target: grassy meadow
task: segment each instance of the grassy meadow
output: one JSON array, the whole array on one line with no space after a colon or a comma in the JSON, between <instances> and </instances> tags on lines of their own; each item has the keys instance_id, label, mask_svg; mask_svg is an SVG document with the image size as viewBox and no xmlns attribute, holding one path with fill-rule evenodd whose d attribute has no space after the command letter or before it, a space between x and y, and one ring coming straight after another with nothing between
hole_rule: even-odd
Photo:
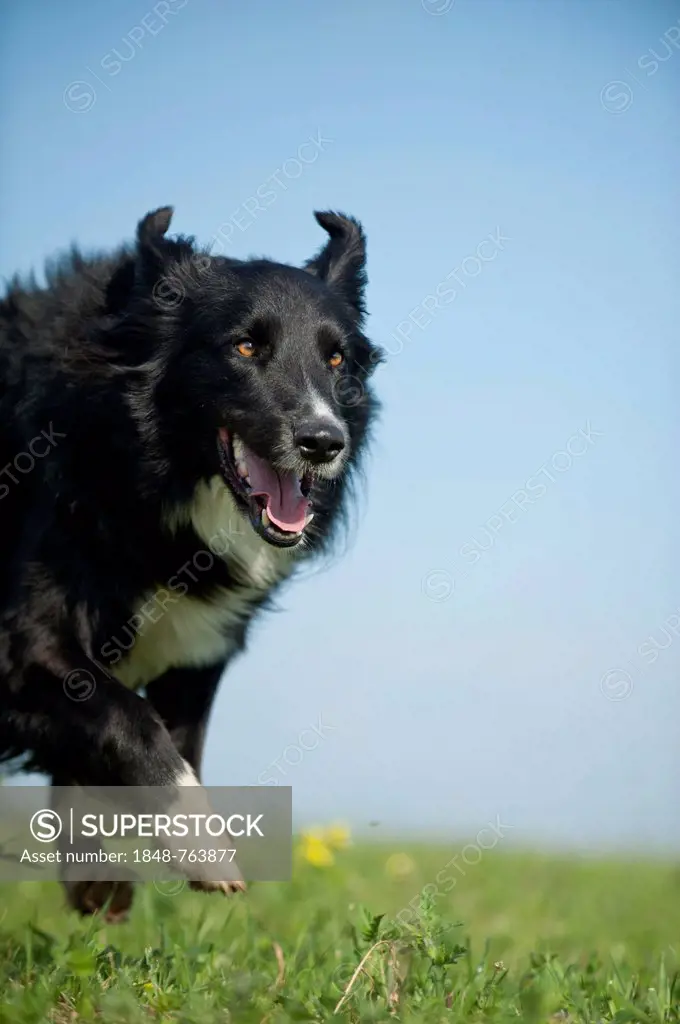
<instances>
[{"instance_id":1,"label":"grassy meadow","mask_svg":"<svg viewBox=\"0 0 680 1024\"><path fill-rule=\"evenodd\" d=\"M545 1022L680 1022L680 866L669 863L561 857L489 850L474 864L451 862L454 847L334 843L313 839L300 845L292 882L253 884L246 896L228 898L148 884L140 887L128 922L109 926L98 918L80 919L66 911L58 884L20 883L2 886L0 913L0 1023L6 1024L66 1024L70 1022L236 1022L264 1024L331 1021L376 1022L540 1021Z\"/></svg>"}]
</instances>

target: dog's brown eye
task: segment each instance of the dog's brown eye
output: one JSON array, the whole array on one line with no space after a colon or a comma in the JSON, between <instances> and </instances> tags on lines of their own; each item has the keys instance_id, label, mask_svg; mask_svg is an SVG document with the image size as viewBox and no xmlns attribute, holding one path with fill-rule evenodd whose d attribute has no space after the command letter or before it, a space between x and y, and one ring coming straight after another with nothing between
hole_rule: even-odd
<instances>
[{"instance_id":1,"label":"dog's brown eye","mask_svg":"<svg viewBox=\"0 0 680 1024\"><path fill-rule=\"evenodd\" d=\"M343 363L344 357L342 353L336 350L330 357L328 361L331 368L337 368Z\"/></svg>"},{"instance_id":2,"label":"dog's brown eye","mask_svg":"<svg viewBox=\"0 0 680 1024\"><path fill-rule=\"evenodd\" d=\"M239 354L247 358L249 358L255 355L255 345L250 339L243 339L238 343L236 347Z\"/></svg>"}]
</instances>

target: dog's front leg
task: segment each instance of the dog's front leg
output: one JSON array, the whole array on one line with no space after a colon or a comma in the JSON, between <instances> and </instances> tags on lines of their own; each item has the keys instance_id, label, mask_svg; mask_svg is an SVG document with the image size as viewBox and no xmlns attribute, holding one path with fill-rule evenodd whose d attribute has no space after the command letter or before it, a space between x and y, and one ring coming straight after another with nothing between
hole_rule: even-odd
<instances>
[{"instance_id":1,"label":"dog's front leg","mask_svg":"<svg viewBox=\"0 0 680 1024\"><path fill-rule=\"evenodd\" d=\"M221 662L215 665L189 668L172 668L146 686L146 696L165 724L177 749L194 770L197 777L201 779L201 766L206 730L211 709L221 677L227 666L227 662Z\"/></svg>"},{"instance_id":2,"label":"dog's front leg","mask_svg":"<svg viewBox=\"0 0 680 1024\"><path fill-rule=\"evenodd\" d=\"M150 703L101 671L92 662L86 671L70 668L60 659L26 664L20 680L10 687L11 698L0 714L11 718L14 734L19 735L25 747L34 752L38 765L58 779L69 779L81 786L163 787L164 811L170 814L200 814L211 813L207 795L192 768L177 750L163 722ZM183 864L179 866L198 889L234 892L245 888L235 864L224 864L225 878L213 881L207 868L198 863ZM182 844L182 839L168 837L162 841L175 853ZM87 678L87 686L74 691L73 681Z\"/></svg>"}]
</instances>

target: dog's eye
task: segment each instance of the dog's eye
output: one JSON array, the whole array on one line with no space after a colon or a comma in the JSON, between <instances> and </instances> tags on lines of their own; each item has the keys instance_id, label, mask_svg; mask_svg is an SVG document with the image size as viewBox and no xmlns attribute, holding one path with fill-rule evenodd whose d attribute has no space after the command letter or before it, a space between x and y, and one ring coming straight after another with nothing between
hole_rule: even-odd
<instances>
[{"instance_id":1,"label":"dog's eye","mask_svg":"<svg viewBox=\"0 0 680 1024\"><path fill-rule=\"evenodd\" d=\"M248 339L243 339L236 344L236 348L240 355L244 357L249 358L255 355L256 351L254 343Z\"/></svg>"},{"instance_id":2,"label":"dog's eye","mask_svg":"<svg viewBox=\"0 0 680 1024\"><path fill-rule=\"evenodd\" d=\"M330 367L334 369L338 367L343 363L344 359L343 354L339 351L334 351L331 355L328 361Z\"/></svg>"}]
</instances>

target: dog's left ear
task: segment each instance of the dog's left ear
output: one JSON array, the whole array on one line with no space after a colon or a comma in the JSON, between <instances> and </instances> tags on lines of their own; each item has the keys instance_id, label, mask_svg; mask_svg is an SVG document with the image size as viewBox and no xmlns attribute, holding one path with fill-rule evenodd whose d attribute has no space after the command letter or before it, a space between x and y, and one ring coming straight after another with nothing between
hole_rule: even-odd
<instances>
[{"instance_id":1,"label":"dog's left ear","mask_svg":"<svg viewBox=\"0 0 680 1024\"><path fill-rule=\"evenodd\" d=\"M315 212L315 218L320 225L330 236L329 240L316 256L305 264L304 268L340 292L346 301L362 316L365 311L364 296L367 280L365 267L366 259L366 240L361 224L352 217L330 212Z\"/></svg>"}]
</instances>

